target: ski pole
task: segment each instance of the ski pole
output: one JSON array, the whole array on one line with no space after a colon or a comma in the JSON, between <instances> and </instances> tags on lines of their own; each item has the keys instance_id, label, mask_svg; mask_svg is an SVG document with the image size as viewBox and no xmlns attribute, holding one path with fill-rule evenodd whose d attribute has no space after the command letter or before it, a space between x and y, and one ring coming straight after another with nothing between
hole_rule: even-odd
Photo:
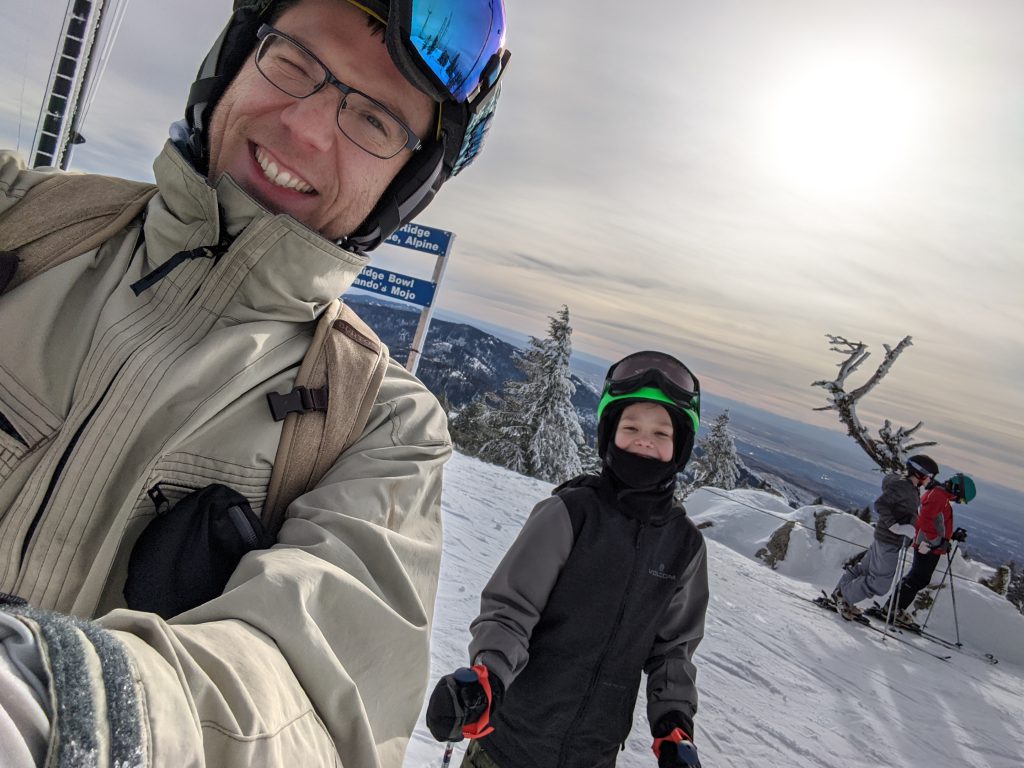
<instances>
[{"instance_id":1,"label":"ski pole","mask_svg":"<svg viewBox=\"0 0 1024 768\"><path fill-rule=\"evenodd\" d=\"M924 621L921 625L922 629L926 628L939 594L944 585L946 577L950 574L949 561L947 567L943 574L939 584L934 591L934 596ZM959 542L954 542L952 546L952 550L954 555Z\"/></svg>"},{"instance_id":2,"label":"ski pole","mask_svg":"<svg viewBox=\"0 0 1024 768\"><path fill-rule=\"evenodd\" d=\"M890 589L890 595L885 625L883 633L883 643L888 637L888 633L898 599L898 595L907 556L907 548L903 547L901 551L900 556L899 565Z\"/></svg>"},{"instance_id":3,"label":"ski pole","mask_svg":"<svg viewBox=\"0 0 1024 768\"><path fill-rule=\"evenodd\" d=\"M454 746L455 742L451 741L447 741L441 768L447 768L450 764Z\"/></svg>"},{"instance_id":4,"label":"ski pole","mask_svg":"<svg viewBox=\"0 0 1024 768\"><path fill-rule=\"evenodd\" d=\"M952 602L956 635L956 642L957 648L961 646L956 603L954 584L955 578L952 572L952 552L947 552L947 557L948 569L950 573L950 590Z\"/></svg>"}]
</instances>

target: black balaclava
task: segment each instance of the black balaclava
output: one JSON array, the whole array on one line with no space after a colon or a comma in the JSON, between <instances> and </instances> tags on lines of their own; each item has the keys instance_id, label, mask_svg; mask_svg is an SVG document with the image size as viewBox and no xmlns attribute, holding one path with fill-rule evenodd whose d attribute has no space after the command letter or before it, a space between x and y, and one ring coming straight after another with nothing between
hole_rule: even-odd
<instances>
[{"instance_id":1,"label":"black balaclava","mask_svg":"<svg viewBox=\"0 0 1024 768\"><path fill-rule=\"evenodd\" d=\"M693 428L689 418L671 408L666 408L672 420L675 446L673 459L667 462L637 455L618 448L613 441L622 412L633 402L655 402L643 399L615 401L605 408L598 426L598 451L602 461L602 477L610 483L618 501L637 517L649 519L668 512L672 506L676 475L683 469L691 454L694 442Z\"/></svg>"}]
</instances>

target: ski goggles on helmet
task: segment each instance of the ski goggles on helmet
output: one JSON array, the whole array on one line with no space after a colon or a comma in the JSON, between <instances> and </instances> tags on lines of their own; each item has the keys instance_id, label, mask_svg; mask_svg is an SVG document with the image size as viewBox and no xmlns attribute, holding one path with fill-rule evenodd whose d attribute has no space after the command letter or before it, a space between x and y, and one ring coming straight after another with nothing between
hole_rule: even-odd
<instances>
[{"instance_id":1,"label":"ski goggles on helmet","mask_svg":"<svg viewBox=\"0 0 1024 768\"><path fill-rule=\"evenodd\" d=\"M386 39L392 59L408 80L440 101L453 101L460 104L473 103L495 87L507 64L510 53L504 49L506 26L503 0L347 0L387 26Z\"/></svg>"},{"instance_id":2,"label":"ski goggles on helmet","mask_svg":"<svg viewBox=\"0 0 1024 768\"><path fill-rule=\"evenodd\" d=\"M631 354L611 366L606 375L602 397L598 407L598 420L609 403L628 398L662 402L683 411L691 420L695 434L699 428L700 406L700 387L698 379L683 363L668 354L654 351L644 351Z\"/></svg>"}]
</instances>

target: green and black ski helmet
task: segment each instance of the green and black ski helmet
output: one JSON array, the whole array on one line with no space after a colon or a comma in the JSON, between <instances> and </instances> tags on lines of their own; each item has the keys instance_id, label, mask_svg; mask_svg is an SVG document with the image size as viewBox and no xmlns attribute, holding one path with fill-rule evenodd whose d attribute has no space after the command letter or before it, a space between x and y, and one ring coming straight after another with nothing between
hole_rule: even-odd
<instances>
[{"instance_id":1,"label":"green and black ski helmet","mask_svg":"<svg viewBox=\"0 0 1024 768\"><path fill-rule=\"evenodd\" d=\"M955 494L957 503L968 503L976 497L976 485L971 477L963 473L959 473L954 475L946 482L946 486L950 493Z\"/></svg>"},{"instance_id":2,"label":"green and black ski helmet","mask_svg":"<svg viewBox=\"0 0 1024 768\"><path fill-rule=\"evenodd\" d=\"M598 422L598 454L604 459L608 445L615 433L622 411L629 405L636 402L655 402L666 408L673 422L675 450L673 460L680 471L685 465L691 454L700 422L700 387L698 379L685 365L673 356L658 351L643 351L629 355L611 366L607 372L597 410Z\"/></svg>"},{"instance_id":3,"label":"green and black ski helmet","mask_svg":"<svg viewBox=\"0 0 1024 768\"><path fill-rule=\"evenodd\" d=\"M471 163L480 151L498 101L501 80L511 55L505 47L506 24L503 0L336 0L351 3L385 26L384 39L393 62L408 81L437 102L436 130L407 161L364 222L338 244L351 251L366 252L380 245L399 227L409 222L428 205L443 184ZM259 28L302 0L235 0L232 16L202 63L189 94L186 110L187 142L194 163L201 173L208 173L208 130L215 106L248 57L255 52Z\"/></svg>"}]
</instances>

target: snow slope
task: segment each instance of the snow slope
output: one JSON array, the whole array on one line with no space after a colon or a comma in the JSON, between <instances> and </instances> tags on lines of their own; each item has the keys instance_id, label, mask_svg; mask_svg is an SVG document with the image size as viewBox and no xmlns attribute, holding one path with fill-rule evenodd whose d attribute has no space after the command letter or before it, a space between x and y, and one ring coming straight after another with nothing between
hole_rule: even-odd
<instances>
[{"instance_id":1,"label":"snow slope","mask_svg":"<svg viewBox=\"0 0 1024 768\"><path fill-rule=\"evenodd\" d=\"M686 503L695 519L713 523L707 530L711 591L706 636L696 656L700 694L696 741L706 768L843 768L857 766L1019 768L1024 762L1024 616L982 587L958 580L956 597L966 651L995 653L1001 660L996 666L913 637L920 649L842 620L797 597L833 587L842 561L857 547L827 538L820 545L813 534L813 506L792 511L783 501L762 492L707 490L696 492ZM467 663L468 625L477 612L480 590L535 503L550 492L550 485L456 454L448 466L444 490L445 550L435 616L431 687L439 676ZM633 732L617 764L624 768L655 767L641 688ZM794 528L789 558L775 572L752 557L781 523L779 517L810 525L810 531ZM433 741L420 719L405 760L405 768L439 767L444 746ZM870 529L850 516L830 516L829 532L852 541L869 541ZM946 636L945 595L939 599L929 627ZM953 654L949 661L938 660L920 650ZM460 762L465 743L458 745L452 765Z\"/></svg>"}]
</instances>

